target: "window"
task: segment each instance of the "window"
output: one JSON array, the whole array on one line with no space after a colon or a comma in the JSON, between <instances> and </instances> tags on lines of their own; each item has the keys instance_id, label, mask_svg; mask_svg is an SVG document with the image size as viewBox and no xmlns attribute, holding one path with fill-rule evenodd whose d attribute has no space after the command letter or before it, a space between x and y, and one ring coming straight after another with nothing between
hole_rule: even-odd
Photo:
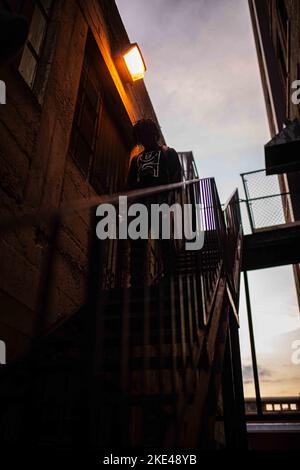
<instances>
[{"instance_id":1,"label":"window","mask_svg":"<svg viewBox=\"0 0 300 470\"><path fill-rule=\"evenodd\" d=\"M74 118L71 140L71 144L70 148L74 159L86 178L90 180L90 176L96 148L96 140L99 120L102 102L101 95L101 88L96 69L93 65L92 55L88 48L83 66Z\"/></svg>"},{"instance_id":2,"label":"window","mask_svg":"<svg viewBox=\"0 0 300 470\"><path fill-rule=\"evenodd\" d=\"M266 404L266 411L273 411L273 404Z\"/></svg>"},{"instance_id":3,"label":"window","mask_svg":"<svg viewBox=\"0 0 300 470\"><path fill-rule=\"evenodd\" d=\"M104 61L93 37L90 32L87 39L86 49L73 121L69 150L72 157L84 177L98 194L109 194L120 190L125 185L131 146L132 148L131 135L132 126L125 112L122 102L118 102L119 99Z\"/></svg>"},{"instance_id":4,"label":"window","mask_svg":"<svg viewBox=\"0 0 300 470\"><path fill-rule=\"evenodd\" d=\"M279 404L274 404L274 410L277 411L281 411L281 405Z\"/></svg>"},{"instance_id":5,"label":"window","mask_svg":"<svg viewBox=\"0 0 300 470\"><path fill-rule=\"evenodd\" d=\"M42 103L50 68L49 65L52 61L54 38L55 38L56 26L55 22L50 22L55 2L54 0L0 0L0 7L8 11L22 16L27 19L29 27L28 39L26 44L20 54L13 60L13 64L33 91L35 96L40 103Z\"/></svg>"},{"instance_id":6,"label":"window","mask_svg":"<svg viewBox=\"0 0 300 470\"><path fill-rule=\"evenodd\" d=\"M297 405L295 403L291 403L293 404L290 404L290 409L294 411L298 410L297 409Z\"/></svg>"},{"instance_id":7,"label":"window","mask_svg":"<svg viewBox=\"0 0 300 470\"><path fill-rule=\"evenodd\" d=\"M282 410L286 411L289 410L289 404L282 404Z\"/></svg>"},{"instance_id":8,"label":"window","mask_svg":"<svg viewBox=\"0 0 300 470\"><path fill-rule=\"evenodd\" d=\"M35 82L37 75L38 68L40 63L50 18L51 11L53 0L38 0L34 2L34 6L29 31L29 36L22 55L19 66L19 72L30 87L34 89ZM28 4L33 2L25 2ZM27 9L28 5L26 5Z\"/></svg>"}]
</instances>

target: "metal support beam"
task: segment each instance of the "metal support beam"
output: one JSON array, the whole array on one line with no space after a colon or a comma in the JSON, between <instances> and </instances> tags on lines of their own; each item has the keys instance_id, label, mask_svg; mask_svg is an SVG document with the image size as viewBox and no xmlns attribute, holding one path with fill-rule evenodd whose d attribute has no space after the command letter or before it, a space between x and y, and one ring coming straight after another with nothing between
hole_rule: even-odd
<instances>
[{"instance_id":1,"label":"metal support beam","mask_svg":"<svg viewBox=\"0 0 300 470\"><path fill-rule=\"evenodd\" d=\"M249 287L247 272L245 270L244 275L244 279L245 291L247 311L248 323L250 340L251 350L252 361L254 380L256 400L257 412L258 415L262 415L262 404L260 390L258 369L256 353L254 333L252 317L251 304L250 298Z\"/></svg>"},{"instance_id":2,"label":"metal support beam","mask_svg":"<svg viewBox=\"0 0 300 470\"><path fill-rule=\"evenodd\" d=\"M291 264L296 264L300 262L300 221L262 229L253 234L245 235L243 241L243 248L242 271L248 271Z\"/></svg>"}]
</instances>

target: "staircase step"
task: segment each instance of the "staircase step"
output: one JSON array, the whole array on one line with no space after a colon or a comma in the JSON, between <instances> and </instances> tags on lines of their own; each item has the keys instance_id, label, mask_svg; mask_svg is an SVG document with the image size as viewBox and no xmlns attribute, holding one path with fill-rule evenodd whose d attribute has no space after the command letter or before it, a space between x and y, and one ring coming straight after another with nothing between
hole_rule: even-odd
<instances>
[{"instance_id":1,"label":"staircase step","mask_svg":"<svg viewBox=\"0 0 300 470\"><path fill-rule=\"evenodd\" d=\"M173 368L174 360L176 361L176 366L179 370L184 368L184 365L189 358L187 355L184 362L180 354L175 356L175 360L173 356L165 357L154 357L146 358L147 364L147 370L159 370L161 366L164 369L168 370ZM103 358L103 362L101 366L102 371L119 371L121 366L120 357L115 358L107 358ZM129 357L129 369L132 371L136 370L139 371L143 370L145 366L145 357Z\"/></svg>"}]
</instances>

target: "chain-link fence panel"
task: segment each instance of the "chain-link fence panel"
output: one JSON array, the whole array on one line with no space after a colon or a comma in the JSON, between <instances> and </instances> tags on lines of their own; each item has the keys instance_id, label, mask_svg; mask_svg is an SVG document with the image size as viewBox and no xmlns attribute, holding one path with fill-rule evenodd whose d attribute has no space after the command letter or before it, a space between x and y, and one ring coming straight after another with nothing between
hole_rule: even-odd
<instances>
[{"instance_id":1,"label":"chain-link fence panel","mask_svg":"<svg viewBox=\"0 0 300 470\"><path fill-rule=\"evenodd\" d=\"M290 194L286 192L283 187L281 187L278 176L274 175L267 176L264 169L258 171L241 174L246 196L246 201L248 213L252 230L278 225L286 223L285 213L286 214L290 204Z\"/></svg>"}]
</instances>

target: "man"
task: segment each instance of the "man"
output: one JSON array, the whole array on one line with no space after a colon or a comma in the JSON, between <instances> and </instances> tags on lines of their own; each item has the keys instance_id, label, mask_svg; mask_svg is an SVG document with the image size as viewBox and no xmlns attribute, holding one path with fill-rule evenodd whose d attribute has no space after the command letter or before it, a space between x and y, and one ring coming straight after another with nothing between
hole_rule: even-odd
<instances>
[{"instance_id":1,"label":"man","mask_svg":"<svg viewBox=\"0 0 300 470\"><path fill-rule=\"evenodd\" d=\"M131 160L127 181L129 189L138 189L150 187L170 184L182 181L182 169L177 152L173 149L159 144L160 138L160 132L156 123L150 119L141 119L133 126L133 135L135 144L143 147L143 151ZM147 245L147 240L139 239L131 242L131 285L142 285L144 280L144 276ZM164 273L170 272L172 255L170 240L161 240L161 244ZM166 201L152 197L146 200L140 201L146 204L150 210L150 206L151 202L161 203ZM163 199L167 199L166 192Z\"/></svg>"},{"instance_id":2,"label":"man","mask_svg":"<svg viewBox=\"0 0 300 470\"><path fill-rule=\"evenodd\" d=\"M133 135L135 144L143 146L144 150L138 155L132 159L128 176L128 188L133 189L142 188L180 182L182 179L182 170L177 153L174 149L159 145L160 136L160 132L156 123L150 119L141 119L133 126Z\"/></svg>"}]
</instances>

